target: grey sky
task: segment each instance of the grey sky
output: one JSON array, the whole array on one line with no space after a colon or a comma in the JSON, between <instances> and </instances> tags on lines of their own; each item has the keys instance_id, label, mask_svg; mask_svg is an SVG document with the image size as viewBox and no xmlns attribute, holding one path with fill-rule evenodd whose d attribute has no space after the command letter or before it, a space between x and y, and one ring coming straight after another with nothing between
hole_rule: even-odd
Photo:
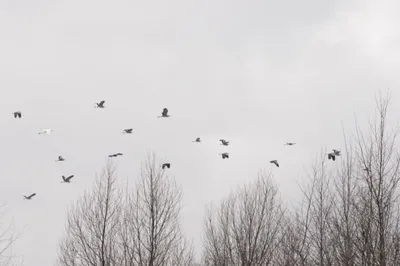
<instances>
[{"instance_id":1,"label":"grey sky","mask_svg":"<svg viewBox=\"0 0 400 266\"><path fill-rule=\"evenodd\" d=\"M241 1L204 0L200 1L126 1L84 0L52 1L0 0L0 86L2 94L0 108L0 140L2 169L0 191L0 202L6 202L19 230L25 228L24 233L15 246L15 253L24 256L25 265L41 266L54 265L58 240L62 237L67 207L89 186L105 164L109 153L121 152L125 155L116 159L120 179L136 180L147 149L155 150L159 158L170 161L172 166L169 172L176 177L184 192L183 226L189 237L193 237L198 251L201 243L204 206L227 195L231 189L254 178L260 168L271 169L285 199L291 203L298 193L296 181L300 180L306 166L315 158L322 147L343 149L341 122L351 132L354 111L362 124L374 111L374 94L380 89L393 91L392 114L399 114L398 72L400 65L399 2L394 1L271 1L263 0ZM156 119L164 107L170 108L171 119ZM76 174L71 184L60 184L61 175ZM56 129L51 136L37 135L42 128ZM21 194L38 193L33 201L23 201ZM107 107L103 110L93 108L94 103L104 99ZM230 140L232 145L225 148L217 142L221 137ZM17 110L23 111L23 120L14 119L11 113ZM135 128L134 135L121 135L122 128ZM218 154L224 151L232 153L230 160L222 160ZM277 168L267 162L277 158L282 166ZM55 164L58 155L63 155L67 161ZM298 142L294 147L282 146L287 141ZM190 142L197 137L204 139L202 144Z\"/></svg>"}]
</instances>

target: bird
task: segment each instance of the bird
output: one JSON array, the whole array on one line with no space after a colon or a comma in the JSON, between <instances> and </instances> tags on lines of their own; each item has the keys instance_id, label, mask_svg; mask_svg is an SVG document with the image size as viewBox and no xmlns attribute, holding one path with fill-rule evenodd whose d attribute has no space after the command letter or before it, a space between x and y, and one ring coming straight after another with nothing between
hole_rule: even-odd
<instances>
[{"instance_id":1,"label":"bird","mask_svg":"<svg viewBox=\"0 0 400 266\"><path fill-rule=\"evenodd\" d=\"M291 146L296 144L297 143L287 142L287 143L283 145L286 145Z\"/></svg>"},{"instance_id":2,"label":"bird","mask_svg":"<svg viewBox=\"0 0 400 266\"><path fill-rule=\"evenodd\" d=\"M20 111L17 111L12 113L14 116L14 118L21 118L22 117L22 113Z\"/></svg>"},{"instance_id":3,"label":"bird","mask_svg":"<svg viewBox=\"0 0 400 266\"><path fill-rule=\"evenodd\" d=\"M133 129L131 128L127 129L124 129L123 132L125 134L132 134Z\"/></svg>"},{"instance_id":4,"label":"bird","mask_svg":"<svg viewBox=\"0 0 400 266\"><path fill-rule=\"evenodd\" d=\"M70 181L74 176L75 175L71 175L68 177L66 178L63 174L62 179L64 180L60 183L70 183Z\"/></svg>"},{"instance_id":5,"label":"bird","mask_svg":"<svg viewBox=\"0 0 400 266\"><path fill-rule=\"evenodd\" d=\"M56 162L59 161L65 161L65 158L61 157L63 156L58 156L58 160L56 160Z\"/></svg>"},{"instance_id":6,"label":"bird","mask_svg":"<svg viewBox=\"0 0 400 266\"><path fill-rule=\"evenodd\" d=\"M220 140L222 144L220 145L228 146L229 145L229 141L227 141L224 139L220 139Z\"/></svg>"},{"instance_id":7,"label":"bird","mask_svg":"<svg viewBox=\"0 0 400 266\"><path fill-rule=\"evenodd\" d=\"M166 118L171 116L169 115L168 114L168 109L166 108L164 108L161 116L158 116L159 119L161 117Z\"/></svg>"},{"instance_id":8,"label":"bird","mask_svg":"<svg viewBox=\"0 0 400 266\"><path fill-rule=\"evenodd\" d=\"M229 153L225 152L226 153L218 154L222 156L222 159L227 159L225 158L229 159Z\"/></svg>"},{"instance_id":9,"label":"bird","mask_svg":"<svg viewBox=\"0 0 400 266\"><path fill-rule=\"evenodd\" d=\"M162 164L162 169L166 169L164 168L167 167L169 169L171 165L169 164L171 163L166 163Z\"/></svg>"},{"instance_id":10,"label":"bird","mask_svg":"<svg viewBox=\"0 0 400 266\"><path fill-rule=\"evenodd\" d=\"M117 154L112 154L107 157L114 157L121 156L124 154L120 153L115 153Z\"/></svg>"},{"instance_id":11,"label":"bird","mask_svg":"<svg viewBox=\"0 0 400 266\"><path fill-rule=\"evenodd\" d=\"M197 138L192 142L201 142L201 140L198 136L198 138Z\"/></svg>"},{"instance_id":12,"label":"bird","mask_svg":"<svg viewBox=\"0 0 400 266\"><path fill-rule=\"evenodd\" d=\"M35 193L34 193L29 196L27 196L23 195L23 196L25 199L30 200L37 194Z\"/></svg>"},{"instance_id":13,"label":"bird","mask_svg":"<svg viewBox=\"0 0 400 266\"><path fill-rule=\"evenodd\" d=\"M38 133L39 134L46 134L48 135L55 130L52 129L45 129Z\"/></svg>"},{"instance_id":14,"label":"bird","mask_svg":"<svg viewBox=\"0 0 400 266\"><path fill-rule=\"evenodd\" d=\"M272 163L276 165L278 168L279 166L279 164L277 160L271 160L270 163Z\"/></svg>"},{"instance_id":15,"label":"bird","mask_svg":"<svg viewBox=\"0 0 400 266\"><path fill-rule=\"evenodd\" d=\"M105 106L104 105L105 101L103 100L98 103L94 103L96 104L95 108L104 108Z\"/></svg>"},{"instance_id":16,"label":"bird","mask_svg":"<svg viewBox=\"0 0 400 266\"><path fill-rule=\"evenodd\" d=\"M335 161L335 155L333 152L331 153L326 154L328 155L328 160L333 159L331 160Z\"/></svg>"},{"instance_id":17,"label":"bird","mask_svg":"<svg viewBox=\"0 0 400 266\"><path fill-rule=\"evenodd\" d=\"M340 156L341 155L341 151L333 149L333 154L336 156Z\"/></svg>"}]
</instances>

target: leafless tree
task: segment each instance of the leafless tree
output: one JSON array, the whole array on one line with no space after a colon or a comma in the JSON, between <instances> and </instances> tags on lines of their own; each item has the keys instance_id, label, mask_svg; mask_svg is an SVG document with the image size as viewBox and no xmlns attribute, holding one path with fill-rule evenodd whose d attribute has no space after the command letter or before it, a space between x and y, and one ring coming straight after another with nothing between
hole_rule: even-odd
<instances>
[{"instance_id":1,"label":"leafless tree","mask_svg":"<svg viewBox=\"0 0 400 266\"><path fill-rule=\"evenodd\" d=\"M400 179L400 157L396 149L396 142L399 131L397 129L393 131L389 131L387 124L387 114L390 98L390 94L383 98L381 94L377 100L377 108L378 118L370 122L367 134L363 133L357 126L357 134L355 139L356 145L355 151L360 174L358 175L359 179L359 201L358 199L359 227L363 229L358 233L359 239L364 240L359 242L358 249L361 254L361 261L362 265L370 265L370 264L383 266L390 265L398 265L399 261L398 240L399 233L398 229L399 219L399 195L398 187Z\"/></svg>"},{"instance_id":2,"label":"leafless tree","mask_svg":"<svg viewBox=\"0 0 400 266\"><path fill-rule=\"evenodd\" d=\"M15 231L13 223L9 223L5 221L5 212L4 210L6 205L4 204L0 206L0 265L2 266L6 266L11 265L14 261L15 263L15 258L12 251L12 246L18 237L15 233Z\"/></svg>"},{"instance_id":3,"label":"leafless tree","mask_svg":"<svg viewBox=\"0 0 400 266\"><path fill-rule=\"evenodd\" d=\"M149 154L147 161L142 165L141 176L140 180L135 189L128 197L123 219L122 242L123 250L126 261L124 265L168 266L170 265L177 266L184 265L189 266L194 263L193 256L193 249L183 234L180 223L180 215L182 194L174 180L166 175L166 170L162 169L157 163L155 154Z\"/></svg>"},{"instance_id":4,"label":"leafless tree","mask_svg":"<svg viewBox=\"0 0 400 266\"><path fill-rule=\"evenodd\" d=\"M206 229L204 239L204 249L203 260L205 265L216 266L226 266L241 265L245 266L270 265L274 265L274 261L277 256L280 241L282 240L283 226L285 219L285 213L281 201L278 196L278 192L271 175L264 172L260 172L256 181L250 185L246 185L234 192L216 208L212 206L208 208L206 220Z\"/></svg>"},{"instance_id":5,"label":"leafless tree","mask_svg":"<svg viewBox=\"0 0 400 266\"><path fill-rule=\"evenodd\" d=\"M122 208L121 191L116 184L115 168L110 162L102 172L100 177L96 178L94 189L85 193L72 208L69 212L66 227L66 237L60 242L60 248L59 261L61 265L70 266L78 266L82 265L89 266L113 266L121 265L121 259L118 252L118 235L120 228L120 224Z\"/></svg>"}]
</instances>

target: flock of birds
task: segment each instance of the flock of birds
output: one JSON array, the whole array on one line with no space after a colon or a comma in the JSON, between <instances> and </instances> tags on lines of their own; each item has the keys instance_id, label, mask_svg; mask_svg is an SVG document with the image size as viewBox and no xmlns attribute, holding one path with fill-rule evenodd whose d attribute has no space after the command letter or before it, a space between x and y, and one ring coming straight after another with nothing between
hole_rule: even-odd
<instances>
[{"instance_id":1,"label":"flock of birds","mask_svg":"<svg viewBox=\"0 0 400 266\"><path fill-rule=\"evenodd\" d=\"M333 151L327 154L329 160L335 161L336 157L341 155L341 151L333 149ZM70 183L74 175L67 176L66 178L63 174L61 183ZM168 114L168 109L164 108L161 114L158 118L167 118L172 116ZM51 134L54 130L49 128L50 129L44 129L37 134L47 134L47 135ZM98 103L94 103L96 104L95 108L105 108L105 103L104 99ZM22 114L20 110L15 112L13 112L14 118L22 118ZM133 134L133 128L128 128L124 129L122 133L127 134ZM225 146L229 146L229 141L224 139L220 139L221 145ZM229 152L224 152L220 154L223 159L229 159ZM172 167L170 163L166 162L161 165L162 169L168 168ZM30 200L37 194L35 193L28 196L23 195L24 199ZM279 167L279 163L278 160L271 160L270 163L276 165L276 167ZM110 154L109 157L115 157L122 156L122 153L117 153L113 154ZM61 162L66 160L63 156L58 156L57 162ZM200 137L197 137L193 142L199 143L202 142ZM292 146L297 143L292 142L288 142L283 145Z\"/></svg>"}]
</instances>

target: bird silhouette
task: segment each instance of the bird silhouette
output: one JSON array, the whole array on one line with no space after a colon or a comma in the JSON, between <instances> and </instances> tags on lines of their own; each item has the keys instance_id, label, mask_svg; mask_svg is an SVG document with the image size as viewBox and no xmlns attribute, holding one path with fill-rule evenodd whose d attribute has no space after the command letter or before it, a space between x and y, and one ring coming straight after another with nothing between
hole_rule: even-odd
<instances>
[{"instance_id":1,"label":"bird silhouette","mask_svg":"<svg viewBox=\"0 0 400 266\"><path fill-rule=\"evenodd\" d=\"M192 142L201 142L201 140L198 136L198 138L197 138Z\"/></svg>"},{"instance_id":2,"label":"bird silhouette","mask_svg":"<svg viewBox=\"0 0 400 266\"><path fill-rule=\"evenodd\" d=\"M21 118L22 117L22 113L20 111L17 111L12 113L14 116L14 118Z\"/></svg>"},{"instance_id":3,"label":"bird silhouette","mask_svg":"<svg viewBox=\"0 0 400 266\"><path fill-rule=\"evenodd\" d=\"M37 134L45 134L49 135L55 130L51 129L45 129L40 132Z\"/></svg>"},{"instance_id":4,"label":"bird silhouette","mask_svg":"<svg viewBox=\"0 0 400 266\"><path fill-rule=\"evenodd\" d=\"M70 181L74 176L75 175L71 175L66 178L63 174L62 179L64 180L60 183L70 183Z\"/></svg>"},{"instance_id":5,"label":"bird silhouette","mask_svg":"<svg viewBox=\"0 0 400 266\"><path fill-rule=\"evenodd\" d=\"M104 105L105 101L103 99L102 101L98 103L94 103L96 104L95 108L104 108L105 106Z\"/></svg>"},{"instance_id":6,"label":"bird silhouette","mask_svg":"<svg viewBox=\"0 0 400 266\"><path fill-rule=\"evenodd\" d=\"M28 196L23 195L24 198L28 200L30 200L37 194L35 193L32 194Z\"/></svg>"},{"instance_id":7,"label":"bird silhouette","mask_svg":"<svg viewBox=\"0 0 400 266\"><path fill-rule=\"evenodd\" d=\"M171 165L169 164L171 163L166 163L162 164L162 169L168 168L169 169Z\"/></svg>"},{"instance_id":8,"label":"bird silhouette","mask_svg":"<svg viewBox=\"0 0 400 266\"><path fill-rule=\"evenodd\" d=\"M57 158L56 162L59 161L65 161L65 158L61 157L63 156L58 156L58 160Z\"/></svg>"},{"instance_id":9,"label":"bird silhouette","mask_svg":"<svg viewBox=\"0 0 400 266\"><path fill-rule=\"evenodd\" d=\"M131 128L127 129L124 129L123 132L125 134L132 134L133 129Z\"/></svg>"},{"instance_id":10,"label":"bird silhouette","mask_svg":"<svg viewBox=\"0 0 400 266\"><path fill-rule=\"evenodd\" d=\"M229 141L227 141L224 139L220 139L221 143L221 145L228 146L229 145Z\"/></svg>"},{"instance_id":11,"label":"bird silhouette","mask_svg":"<svg viewBox=\"0 0 400 266\"><path fill-rule=\"evenodd\" d=\"M287 143L283 145L286 145L291 146L296 144L297 143L287 142Z\"/></svg>"},{"instance_id":12,"label":"bird silhouette","mask_svg":"<svg viewBox=\"0 0 400 266\"><path fill-rule=\"evenodd\" d=\"M222 156L222 159L229 159L229 153L225 152L225 153L218 154Z\"/></svg>"},{"instance_id":13,"label":"bird silhouette","mask_svg":"<svg viewBox=\"0 0 400 266\"><path fill-rule=\"evenodd\" d=\"M112 154L107 157L114 157L121 156L124 154L120 153L115 153L117 154Z\"/></svg>"},{"instance_id":14,"label":"bird silhouette","mask_svg":"<svg viewBox=\"0 0 400 266\"><path fill-rule=\"evenodd\" d=\"M279 164L277 160L271 160L270 163L272 163L276 165L278 168L279 166Z\"/></svg>"},{"instance_id":15,"label":"bird silhouette","mask_svg":"<svg viewBox=\"0 0 400 266\"><path fill-rule=\"evenodd\" d=\"M165 118L170 117L170 115L168 115L168 109L166 108L164 108L162 112L162 115L160 116L158 116L158 118L162 118L160 117Z\"/></svg>"}]
</instances>

